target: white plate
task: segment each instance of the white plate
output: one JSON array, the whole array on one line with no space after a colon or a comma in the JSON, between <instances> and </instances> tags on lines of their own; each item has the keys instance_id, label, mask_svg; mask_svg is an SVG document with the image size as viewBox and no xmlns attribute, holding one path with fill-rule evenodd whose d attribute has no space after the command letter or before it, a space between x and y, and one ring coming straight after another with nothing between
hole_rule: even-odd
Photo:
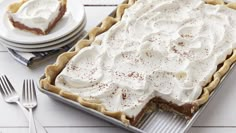
<instances>
[{"instance_id":1,"label":"white plate","mask_svg":"<svg viewBox=\"0 0 236 133\"><path fill-rule=\"evenodd\" d=\"M31 48L33 49L38 48L43 48L59 44L64 41L69 39L73 37L83 30L86 24L86 21L84 21L80 27L79 27L74 31L70 34L60 39L50 42L45 43L33 44L32 45L26 44L28 45L18 43L10 42L6 40L0 38L0 42L1 42L6 45L9 45L15 47L28 49Z\"/></svg>"},{"instance_id":2,"label":"white plate","mask_svg":"<svg viewBox=\"0 0 236 133\"><path fill-rule=\"evenodd\" d=\"M17 29L12 26L8 19L6 11L9 4L19 1L20 0L4 0L0 5L0 37L4 39L12 42L28 44L37 43L43 43L55 40L62 37L67 35L76 29L82 22L84 18L85 14L84 8L80 1L81 0L67 0L67 11L63 17L52 30L48 35L36 35L32 33L20 30Z\"/></svg>"},{"instance_id":3,"label":"white plate","mask_svg":"<svg viewBox=\"0 0 236 133\"><path fill-rule=\"evenodd\" d=\"M68 40L65 41L57 45L49 46L50 47L38 48L33 49L35 48L28 48L28 49L16 47L10 45L4 44L1 42L0 43L1 44L8 48L13 49L17 51L24 52L43 52L53 50L55 50L67 45L71 44L79 39L83 32L81 32L79 33L73 37L68 39Z\"/></svg>"}]
</instances>

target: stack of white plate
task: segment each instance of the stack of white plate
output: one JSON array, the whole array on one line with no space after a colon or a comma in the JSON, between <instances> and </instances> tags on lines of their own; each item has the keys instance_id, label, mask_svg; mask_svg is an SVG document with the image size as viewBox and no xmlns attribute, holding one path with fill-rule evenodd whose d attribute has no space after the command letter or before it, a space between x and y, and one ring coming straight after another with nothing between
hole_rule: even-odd
<instances>
[{"instance_id":1,"label":"stack of white plate","mask_svg":"<svg viewBox=\"0 0 236 133\"><path fill-rule=\"evenodd\" d=\"M67 11L63 17L52 30L51 32L46 35L36 35L25 31L19 30L13 27L8 18L6 11L9 4L19 1L20 0L4 0L4 1L0 3L0 43L4 45L6 47L17 51L26 52L39 52L59 49L60 48L66 45L70 44L78 39L82 32L86 24L86 18L84 8L80 1L78 0L68 0L67 3Z\"/></svg>"}]
</instances>

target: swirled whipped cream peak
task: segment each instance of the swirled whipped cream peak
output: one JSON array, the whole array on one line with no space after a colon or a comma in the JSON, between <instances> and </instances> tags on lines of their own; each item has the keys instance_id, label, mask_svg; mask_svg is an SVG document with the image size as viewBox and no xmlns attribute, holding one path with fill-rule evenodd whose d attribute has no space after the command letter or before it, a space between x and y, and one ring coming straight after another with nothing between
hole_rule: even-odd
<instances>
[{"instance_id":1,"label":"swirled whipped cream peak","mask_svg":"<svg viewBox=\"0 0 236 133\"><path fill-rule=\"evenodd\" d=\"M109 111L121 111L130 117L136 117L150 100L157 97L176 105L181 106L190 103L199 98L202 92L203 87L209 83L219 64L223 62L236 46L236 11L225 6L221 5L210 5L201 0L138 0L135 4L126 10L121 21L118 22L107 31L97 37L91 46L84 48L70 60L68 64L56 78L55 85L62 89L73 93L80 96L88 101L101 103Z\"/></svg>"},{"instance_id":2,"label":"swirled whipped cream peak","mask_svg":"<svg viewBox=\"0 0 236 133\"><path fill-rule=\"evenodd\" d=\"M62 15L63 17L64 13L64 11L61 15L61 4L60 0L27 0L21 5L17 11L13 13L11 12L9 12L10 19L14 22L13 26L21 28L22 29L21 27L25 28L25 30L30 29L38 29L44 32L50 28L51 28L52 25L54 25L55 21L59 21L56 19ZM22 26L18 27L20 26L18 25L24 25ZM19 23L20 24L15 24L15 23Z\"/></svg>"}]
</instances>

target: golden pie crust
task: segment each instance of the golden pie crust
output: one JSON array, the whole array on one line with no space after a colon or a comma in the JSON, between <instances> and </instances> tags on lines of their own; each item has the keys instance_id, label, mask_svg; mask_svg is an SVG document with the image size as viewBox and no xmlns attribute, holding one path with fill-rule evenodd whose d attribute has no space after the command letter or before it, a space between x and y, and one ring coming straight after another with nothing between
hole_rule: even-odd
<instances>
[{"instance_id":1,"label":"golden pie crust","mask_svg":"<svg viewBox=\"0 0 236 133\"><path fill-rule=\"evenodd\" d=\"M92 103L85 100L79 96L63 90L59 88L54 85L55 79L57 76L62 70L71 58L75 55L83 48L88 46L94 41L96 36L106 31L117 22L121 19L125 9L130 7L131 6L135 3L135 0L129 0L124 3L118 6L117 9L115 17L107 17L102 23L100 27L96 27L89 32L88 34L88 38L82 40L78 42L75 46L75 51L63 53L57 59L56 63L52 65L47 66L45 70L45 78L40 81L40 84L42 88L46 90L57 94L68 99L78 102L82 105L86 107L94 109L106 115L110 116L119 120L128 125L131 124L132 126L131 119L126 116L123 112L113 112L107 111L103 105L95 103ZM196 100L191 103L191 105L192 105L190 110L191 114L193 114L198 110L200 106L207 102L211 92L215 89L220 82L223 76L227 73L230 68L231 65L236 62L236 49L233 49L233 51L231 55L229 55L227 59L218 66L218 70L216 71L207 85L203 89L201 96ZM208 4L221 4L226 6L230 8L236 9L236 3L226 3L222 0L206 0L204 1ZM166 105L161 108L168 110L171 110L167 108L166 109ZM142 111L146 111L145 109Z\"/></svg>"},{"instance_id":2,"label":"golden pie crust","mask_svg":"<svg viewBox=\"0 0 236 133\"><path fill-rule=\"evenodd\" d=\"M60 3L60 7L58 16L51 22L50 23L48 27L45 31L43 31L40 29L35 28L31 28L26 25L21 24L21 23L14 20L11 16L12 13L16 13L23 4L29 0L21 0L18 2L16 2L9 5L7 10L9 14L8 16L10 21L14 27L18 28L18 29L31 32L35 34L41 35L45 35L48 34L61 18L62 18L66 11L67 0L58 0Z\"/></svg>"}]
</instances>

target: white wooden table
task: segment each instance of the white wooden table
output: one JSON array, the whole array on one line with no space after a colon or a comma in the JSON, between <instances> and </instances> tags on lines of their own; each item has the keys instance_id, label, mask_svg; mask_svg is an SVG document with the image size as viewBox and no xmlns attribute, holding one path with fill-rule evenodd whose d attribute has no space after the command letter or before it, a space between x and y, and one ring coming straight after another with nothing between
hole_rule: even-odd
<instances>
[{"instance_id":1,"label":"white wooden table","mask_svg":"<svg viewBox=\"0 0 236 133\"><path fill-rule=\"evenodd\" d=\"M85 113L75 109L53 100L45 95L37 91L39 105L35 110L35 115L47 130L51 133L77 133L81 132L92 133L121 133L126 132L125 130L118 128L104 121L89 115ZM235 69L232 74L223 86L221 90L207 108L198 119L190 130L190 133L218 133L223 132L230 133L236 133L236 84L235 79L236 73ZM52 59L34 68L28 68L22 65L17 62L9 55L4 47L0 45L0 74L5 74L8 76L19 93L21 93L22 87L22 83L23 79L29 78L33 78L36 82L44 71L45 66L54 62L55 58ZM27 133L28 123L20 109L15 105L6 104L0 96L0 133ZM121 0L81 0L84 2L88 20L86 30L90 29L96 25L107 15L115 8L117 3L121 2Z\"/></svg>"}]
</instances>

